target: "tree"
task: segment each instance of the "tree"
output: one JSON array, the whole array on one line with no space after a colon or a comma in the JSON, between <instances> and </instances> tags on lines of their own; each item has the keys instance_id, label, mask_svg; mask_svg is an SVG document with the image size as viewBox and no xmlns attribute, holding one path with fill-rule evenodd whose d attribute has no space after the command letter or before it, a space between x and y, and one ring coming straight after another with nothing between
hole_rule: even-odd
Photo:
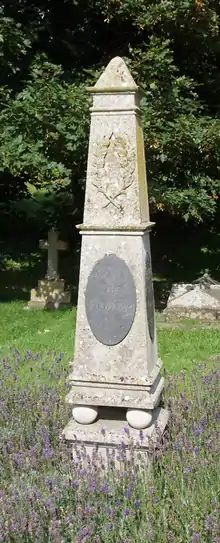
<instances>
[{"instance_id":1,"label":"tree","mask_svg":"<svg viewBox=\"0 0 220 543\"><path fill-rule=\"evenodd\" d=\"M64 203L68 208L71 202L73 213L77 208L78 204L77 197L81 194L85 173L89 118L87 114L88 106L88 97L84 85L67 84L63 79L63 72L60 66L50 63L41 56L35 58L30 70L30 75L23 90L7 101L0 115L0 123L2 127L1 142L1 172L8 172L26 186L26 200L16 204L16 209L22 211L31 216L38 214L43 216L50 225L54 224L61 214ZM32 185L36 187L36 191L29 190Z\"/></svg>"},{"instance_id":2,"label":"tree","mask_svg":"<svg viewBox=\"0 0 220 543\"><path fill-rule=\"evenodd\" d=\"M188 219L202 221L207 215L215 217L218 201L215 197L219 192L220 143L219 139L220 129L218 97L220 82L219 64L220 54L219 22L220 16L220 6L218 0L144 0L71 0L61 1L7 0L1 24L4 46L1 55L3 69L1 81L0 148L1 170L16 177L19 183L28 181L48 192L72 191L75 207L85 178L89 119L87 85L93 83L112 56L119 55L125 57L134 77L143 89L142 112L147 155L150 201L153 211L164 210Z\"/></svg>"}]
</instances>

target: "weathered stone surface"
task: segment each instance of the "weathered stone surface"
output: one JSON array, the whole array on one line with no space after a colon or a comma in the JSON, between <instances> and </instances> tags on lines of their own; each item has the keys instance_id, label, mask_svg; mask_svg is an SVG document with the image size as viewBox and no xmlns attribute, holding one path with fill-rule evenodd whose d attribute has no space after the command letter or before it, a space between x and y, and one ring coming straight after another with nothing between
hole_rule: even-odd
<instances>
[{"instance_id":1,"label":"weathered stone surface","mask_svg":"<svg viewBox=\"0 0 220 543\"><path fill-rule=\"evenodd\" d=\"M206 322L210 322L219 321L220 319L220 310L216 310L211 308L192 308L176 307L174 308L170 308L166 310L164 310L168 321L180 319L184 319L186 318L198 320Z\"/></svg>"},{"instance_id":2,"label":"weathered stone surface","mask_svg":"<svg viewBox=\"0 0 220 543\"><path fill-rule=\"evenodd\" d=\"M45 279L38 281L38 289L31 289L31 298L28 303L28 307L34 309L48 309L52 308L57 309L61 307L69 307L71 304L71 293L64 290L65 284L64 279L58 279L50 281Z\"/></svg>"},{"instance_id":3,"label":"weathered stone surface","mask_svg":"<svg viewBox=\"0 0 220 543\"><path fill-rule=\"evenodd\" d=\"M52 229L48 233L48 241L40 241L40 248L48 250L47 272L45 279L38 281L38 289L31 289L31 298L28 304L27 308L32 309L47 309L52 308L57 309L61 307L69 307L71 304L71 293L64 290L64 280L59 278L58 273L58 250L66 250L68 246L66 243L58 239L58 232Z\"/></svg>"},{"instance_id":4,"label":"weathered stone surface","mask_svg":"<svg viewBox=\"0 0 220 543\"><path fill-rule=\"evenodd\" d=\"M67 250L68 246L65 242L59 240L58 232L54 229L50 229L48 233L48 240L46 241L40 240L39 247L48 251L48 255L47 270L46 279L50 281L51 280L55 280L59 278L58 271L58 251L63 251Z\"/></svg>"},{"instance_id":5,"label":"weathered stone surface","mask_svg":"<svg viewBox=\"0 0 220 543\"><path fill-rule=\"evenodd\" d=\"M86 425L91 424L97 419L98 413L98 408L89 406L82 406L74 405L72 411L73 419L78 423Z\"/></svg>"},{"instance_id":6,"label":"weathered stone surface","mask_svg":"<svg viewBox=\"0 0 220 543\"><path fill-rule=\"evenodd\" d=\"M128 409L126 414L126 418L129 424L132 428L139 429L144 429L150 426L150 425L152 421L152 414L153 412L149 410L129 409Z\"/></svg>"},{"instance_id":7,"label":"weathered stone surface","mask_svg":"<svg viewBox=\"0 0 220 543\"><path fill-rule=\"evenodd\" d=\"M109 64L92 91L93 95L93 103L91 121L85 204L83 222L85 227L97 226L102 227L106 225L117 228L122 227L135 227L149 223L149 215L145 160L142 129L138 113L139 99L136 85L123 60L116 56Z\"/></svg>"},{"instance_id":8,"label":"weathered stone surface","mask_svg":"<svg viewBox=\"0 0 220 543\"><path fill-rule=\"evenodd\" d=\"M133 91L137 91L138 87L135 82L132 76L123 60L119 57L114 57L110 62L103 73L101 75L94 87L93 92L97 90L100 94L104 90L109 90L111 94L115 88L117 93L123 89Z\"/></svg>"},{"instance_id":9,"label":"weathered stone surface","mask_svg":"<svg viewBox=\"0 0 220 543\"><path fill-rule=\"evenodd\" d=\"M105 232L105 236L92 234L90 235L84 234L82 240L80 277L75 342L74 372L75 380L105 382L114 383L131 382L146 379L151 375L158 359L156 333L153 343L149 334L146 296L142 295L145 291L145 255L150 252L149 234L145 232L132 234ZM134 321L129 333L121 343L111 346L104 345L95 338L88 323L85 305L85 296L88 278L95 264L106 255L106 246L109 254L117 254L125 261L133 276L136 288L136 311Z\"/></svg>"},{"instance_id":10,"label":"weathered stone surface","mask_svg":"<svg viewBox=\"0 0 220 543\"><path fill-rule=\"evenodd\" d=\"M74 435L91 450L93 442L102 448L110 443L113 448L119 443L123 428L121 423L115 424L115 406L124 414L123 426L127 426L126 409L140 409L151 410L154 422L143 431L146 448L160 421L162 432L167 422L167 412L159 409L164 383L160 373L162 363L158 358L151 263L150 232L152 225L149 218L149 212L143 134L139 114L139 100L138 89L123 60L117 57L111 61L93 89L93 105L91 109L91 123L83 224L79 226L82 238L80 270L73 370L69 378L71 389L66 399L70 405L93 406L102 411L106 406L111 414L107 426L106 439L100 444L99 431L101 422L99 420L87 428L72 421L64 431L67 441L74 441ZM132 429L134 436L138 437L138 429Z\"/></svg>"},{"instance_id":11,"label":"weathered stone surface","mask_svg":"<svg viewBox=\"0 0 220 543\"><path fill-rule=\"evenodd\" d=\"M97 456L98 454L107 465L110 458L114 457L117 468L124 464L123 457L126 457L126 461L131 459L131 443L133 442L135 446L132 445L132 455L136 460L140 460L141 465L147 465L151 460L152 453L155 447L159 445L162 435L166 427L168 420L168 412L164 409L160 407L154 410L151 423L149 427L142 431L141 437L139 431L127 425L125 412L114 410L107 410L100 414L100 419L91 425L81 425L71 420L64 430L63 435L67 441L73 444L73 458L76 454L77 448L82 443L86 448L87 453L91 456L95 448ZM117 450L120 455L122 440L124 444L123 449L123 455L118 460ZM76 459L79 461L78 454Z\"/></svg>"},{"instance_id":12,"label":"weathered stone surface","mask_svg":"<svg viewBox=\"0 0 220 543\"><path fill-rule=\"evenodd\" d=\"M206 274L201 279L190 284L184 284L184 283L173 285L168 301L167 306L164 312L168 317L181 318L187 317L204 320L215 320L220 318L220 284L213 280Z\"/></svg>"},{"instance_id":13,"label":"weathered stone surface","mask_svg":"<svg viewBox=\"0 0 220 543\"><path fill-rule=\"evenodd\" d=\"M139 381L134 379L133 386L125 386L123 381L118 385L107 382L105 387L98 382L92 383L92 381L84 383L81 381L75 381L74 371L70 376L71 384L75 386L71 389L66 398L67 403L71 405L75 403L79 404L83 404L103 406L114 406L131 408L148 409L153 409L158 405L164 386L164 378L159 374L152 386L147 386L144 381ZM136 367L137 375L138 373L138 367Z\"/></svg>"}]
</instances>

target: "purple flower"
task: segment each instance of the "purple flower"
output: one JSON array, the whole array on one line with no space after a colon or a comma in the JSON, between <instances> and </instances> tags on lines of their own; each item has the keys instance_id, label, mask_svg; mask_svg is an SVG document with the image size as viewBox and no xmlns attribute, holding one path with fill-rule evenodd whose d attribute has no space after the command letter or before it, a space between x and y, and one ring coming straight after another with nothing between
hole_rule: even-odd
<instances>
[{"instance_id":1,"label":"purple flower","mask_svg":"<svg viewBox=\"0 0 220 543\"><path fill-rule=\"evenodd\" d=\"M130 515L131 511L127 508L125 509L124 509L123 513L125 517L131 516Z\"/></svg>"},{"instance_id":2,"label":"purple flower","mask_svg":"<svg viewBox=\"0 0 220 543\"><path fill-rule=\"evenodd\" d=\"M184 475L185 474L188 474L192 472L193 471L192 466L188 466L187 468L183 470Z\"/></svg>"},{"instance_id":3,"label":"purple flower","mask_svg":"<svg viewBox=\"0 0 220 543\"><path fill-rule=\"evenodd\" d=\"M141 429L139 433L140 441L143 441L144 439L143 429L142 431Z\"/></svg>"},{"instance_id":4,"label":"purple flower","mask_svg":"<svg viewBox=\"0 0 220 543\"><path fill-rule=\"evenodd\" d=\"M131 513L130 510L131 509L124 509L123 514L125 517L129 517L130 513Z\"/></svg>"},{"instance_id":5,"label":"purple flower","mask_svg":"<svg viewBox=\"0 0 220 543\"><path fill-rule=\"evenodd\" d=\"M65 518L65 522L67 526L68 526L74 522L74 515L70 514L69 516Z\"/></svg>"},{"instance_id":6,"label":"purple flower","mask_svg":"<svg viewBox=\"0 0 220 543\"><path fill-rule=\"evenodd\" d=\"M105 483L101 485L101 491L107 494L112 494L112 490L110 486L106 483Z\"/></svg>"},{"instance_id":7,"label":"purple flower","mask_svg":"<svg viewBox=\"0 0 220 543\"><path fill-rule=\"evenodd\" d=\"M94 480L90 482L89 485L89 490L95 490L97 486L97 484L95 480Z\"/></svg>"},{"instance_id":8,"label":"purple flower","mask_svg":"<svg viewBox=\"0 0 220 543\"><path fill-rule=\"evenodd\" d=\"M86 527L80 530L77 535L76 543L85 543L90 540L91 536L92 534L93 536L94 530L93 525Z\"/></svg>"},{"instance_id":9,"label":"purple flower","mask_svg":"<svg viewBox=\"0 0 220 543\"><path fill-rule=\"evenodd\" d=\"M210 530L213 524L214 519L212 515L208 515L205 520L206 529Z\"/></svg>"},{"instance_id":10,"label":"purple flower","mask_svg":"<svg viewBox=\"0 0 220 543\"><path fill-rule=\"evenodd\" d=\"M196 437L198 437L202 434L200 433L203 433L203 428L199 427L197 428L193 426L192 429L193 432Z\"/></svg>"},{"instance_id":11,"label":"purple flower","mask_svg":"<svg viewBox=\"0 0 220 543\"><path fill-rule=\"evenodd\" d=\"M198 543L200 540L200 534L198 533L194 533L192 537L192 539L193 543Z\"/></svg>"},{"instance_id":12,"label":"purple flower","mask_svg":"<svg viewBox=\"0 0 220 543\"><path fill-rule=\"evenodd\" d=\"M154 495L156 491L156 490L153 486L151 489L151 494Z\"/></svg>"},{"instance_id":13,"label":"purple flower","mask_svg":"<svg viewBox=\"0 0 220 543\"><path fill-rule=\"evenodd\" d=\"M54 452L52 448L48 445L47 444L43 450L43 453L45 458L48 459L52 458L54 456Z\"/></svg>"},{"instance_id":14,"label":"purple flower","mask_svg":"<svg viewBox=\"0 0 220 543\"><path fill-rule=\"evenodd\" d=\"M17 528L14 522L12 522L10 526L11 531L14 533L18 532L17 531Z\"/></svg>"},{"instance_id":15,"label":"purple flower","mask_svg":"<svg viewBox=\"0 0 220 543\"><path fill-rule=\"evenodd\" d=\"M214 413L214 415L216 419L220 418L220 415L219 410L216 409Z\"/></svg>"},{"instance_id":16,"label":"purple flower","mask_svg":"<svg viewBox=\"0 0 220 543\"><path fill-rule=\"evenodd\" d=\"M115 515L115 513L113 509L111 509L108 505L106 508L106 512L110 518L113 518Z\"/></svg>"},{"instance_id":17,"label":"purple flower","mask_svg":"<svg viewBox=\"0 0 220 543\"><path fill-rule=\"evenodd\" d=\"M169 399L170 423L154 454L154 461L151 472L147 478L140 473L133 454L133 445L128 438L129 427L123 430L121 436L122 446L116 451L109 450L113 462L118 454L123 463L126 448L131 448L131 459L121 472L112 467L107 476L95 453L87 466L86 449L76 442L74 446L74 458L72 458L72 447L59 437L70 417L69 408L64 404L68 385L58 383L59 373L65 378L65 360L58 361L59 353L45 355L45 369L40 368L43 356L26 353L26 369L23 355L13 351L7 359L0 361L1 374L0 379L0 416L4 437L0 443L0 496L1 508L0 541L5 542L12 540L23 541L25 537L31 542L41 543L45 538L57 543L68 539L77 543L99 543L119 538L121 542L132 543L131 519L137 529L141 520L149 541L156 541L158 519L163 512L165 522L160 525L160 540L172 543L179 537L184 539L184 533L179 533L175 523L177 502L172 502L173 495L178 493L178 482L185 477L185 503L181 503L178 513L194 498L194 485L190 485L188 480L191 470L196 481L204 479L207 496L200 504L201 516L204 520L203 535L194 533L197 527L194 508L188 511L188 522L191 527L191 541L209 540L218 543L218 501L212 497L217 493L217 458L219 454L217 420L217 392L219 384L218 371L210 371L210 376L200 389L198 403L193 377L190 381L191 391L187 380L184 394L180 394L180 390L184 390L184 375L168 377L164 400L165 406ZM20 376L20 368L28 373L31 362L37 356L38 369L37 386L24 384ZM202 369L196 366L194 378L203 384ZM50 368L50 385L41 383L41 374L47 380L47 368ZM207 483L206 476L213 481L213 489ZM211 515L207 515L207 503L211 505ZM164 497L170 506L163 510ZM13 379L15 373L20 377L17 381ZM150 501L146 498L149 487ZM161 478L164 484L161 489ZM166 495L162 492L165 487Z\"/></svg>"},{"instance_id":18,"label":"purple flower","mask_svg":"<svg viewBox=\"0 0 220 543\"><path fill-rule=\"evenodd\" d=\"M131 498L132 494L132 488L127 489L124 493L124 496L127 498Z\"/></svg>"},{"instance_id":19,"label":"purple flower","mask_svg":"<svg viewBox=\"0 0 220 543\"><path fill-rule=\"evenodd\" d=\"M109 533L111 531L112 527L111 523L107 523L106 526L106 532Z\"/></svg>"}]
</instances>

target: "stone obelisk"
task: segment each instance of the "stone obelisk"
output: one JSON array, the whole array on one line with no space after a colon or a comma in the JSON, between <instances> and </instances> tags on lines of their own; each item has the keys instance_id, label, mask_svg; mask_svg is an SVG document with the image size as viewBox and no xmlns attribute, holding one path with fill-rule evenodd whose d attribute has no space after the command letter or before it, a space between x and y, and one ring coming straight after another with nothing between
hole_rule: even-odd
<instances>
[{"instance_id":1,"label":"stone obelisk","mask_svg":"<svg viewBox=\"0 0 220 543\"><path fill-rule=\"evenodd\" d=\"M84 443L89 450L96 444L100 450L106 446L114 448L119 444L126 424L134 438L139 436L139 429L144 430L140 446L142 452L147 451L150 439L163 432L168 420L168 413L160 405L164 382L160 372L162 362L158 359L150 244L150 232L154 223L150 222L143 136L139 112L139 90L123 60L117 56L110 62L94 87L90 90L93 95L84 214L83 224L79 226L82 238L79 288L73 369L70 378L71 388L66 400L72 407L73 418L64 430L65 437L69 442L79 441ZM100 432L103 427L107 430L105 436Z\"/></svg>"}]
</instances>

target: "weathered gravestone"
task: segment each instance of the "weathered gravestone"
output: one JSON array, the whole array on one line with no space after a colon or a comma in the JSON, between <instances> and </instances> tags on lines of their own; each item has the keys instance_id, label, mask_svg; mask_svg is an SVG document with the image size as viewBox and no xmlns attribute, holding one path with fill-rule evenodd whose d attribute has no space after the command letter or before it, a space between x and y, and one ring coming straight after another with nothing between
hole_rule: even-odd
<instances>
[{"instance_id":1,"label":"weathered gravestone","mask_svg":"<svg viewBox=\"0 0 220 543\"><path fill-rule=\"evenodd\" d=\"M166 309L164 310L164 314L170 319L183 318L185 317L211 321L220 319L220 284L205 273L201 278L189 284L184 283L174 284L171 290Z\"/></svg>"},{"instance_id":2,"label":"weathered gravestone","mask_svg":"<svg viewBox=\"0 0 220 543\"><path fill-rule=\"evenodd\" d=\"M66 400L72 407L73 418L64 430L64 437L71 443L78 441L83 442L89 452L95 444L103 455L106 447L113 449L120 445L125 425L130 426L130 436L139 442L139 430L143 429L143 438L135 448L146 455L151 440L155 441L164 431L169 415L160 403L165 381L160 372L162 363L158 358L155 324L154 296L153 291L149 234L153 225L149 219L149 213L143 137L139 114L139 96L138 89L123 60L117 57L111 61L91 92L93 96L84 215L83 224L79 226L82 238L79 290L73 371L70 376L71 389ZM100 430L105 427L105 436Z\"/></svg>"},{"instance_id":3,"label":"weathered gravestone","mask_svg":"<svg viewBox=\"0 0 220 543\"><path fill-rule=\"evenodd\" d=\"M66 307L70 305L70 292L64 290L65 284L63 279L59 278L58 271L58 251L67 250L67 244L64 242L59 240L58 232L52 228L48 233L48 241L40 241L40 248L48 250L47 271L45 279L38 281L38 289L31 289L31 297L27 307L35 309L57 308L65 306Z\"/></svg>"}]
</instances>

